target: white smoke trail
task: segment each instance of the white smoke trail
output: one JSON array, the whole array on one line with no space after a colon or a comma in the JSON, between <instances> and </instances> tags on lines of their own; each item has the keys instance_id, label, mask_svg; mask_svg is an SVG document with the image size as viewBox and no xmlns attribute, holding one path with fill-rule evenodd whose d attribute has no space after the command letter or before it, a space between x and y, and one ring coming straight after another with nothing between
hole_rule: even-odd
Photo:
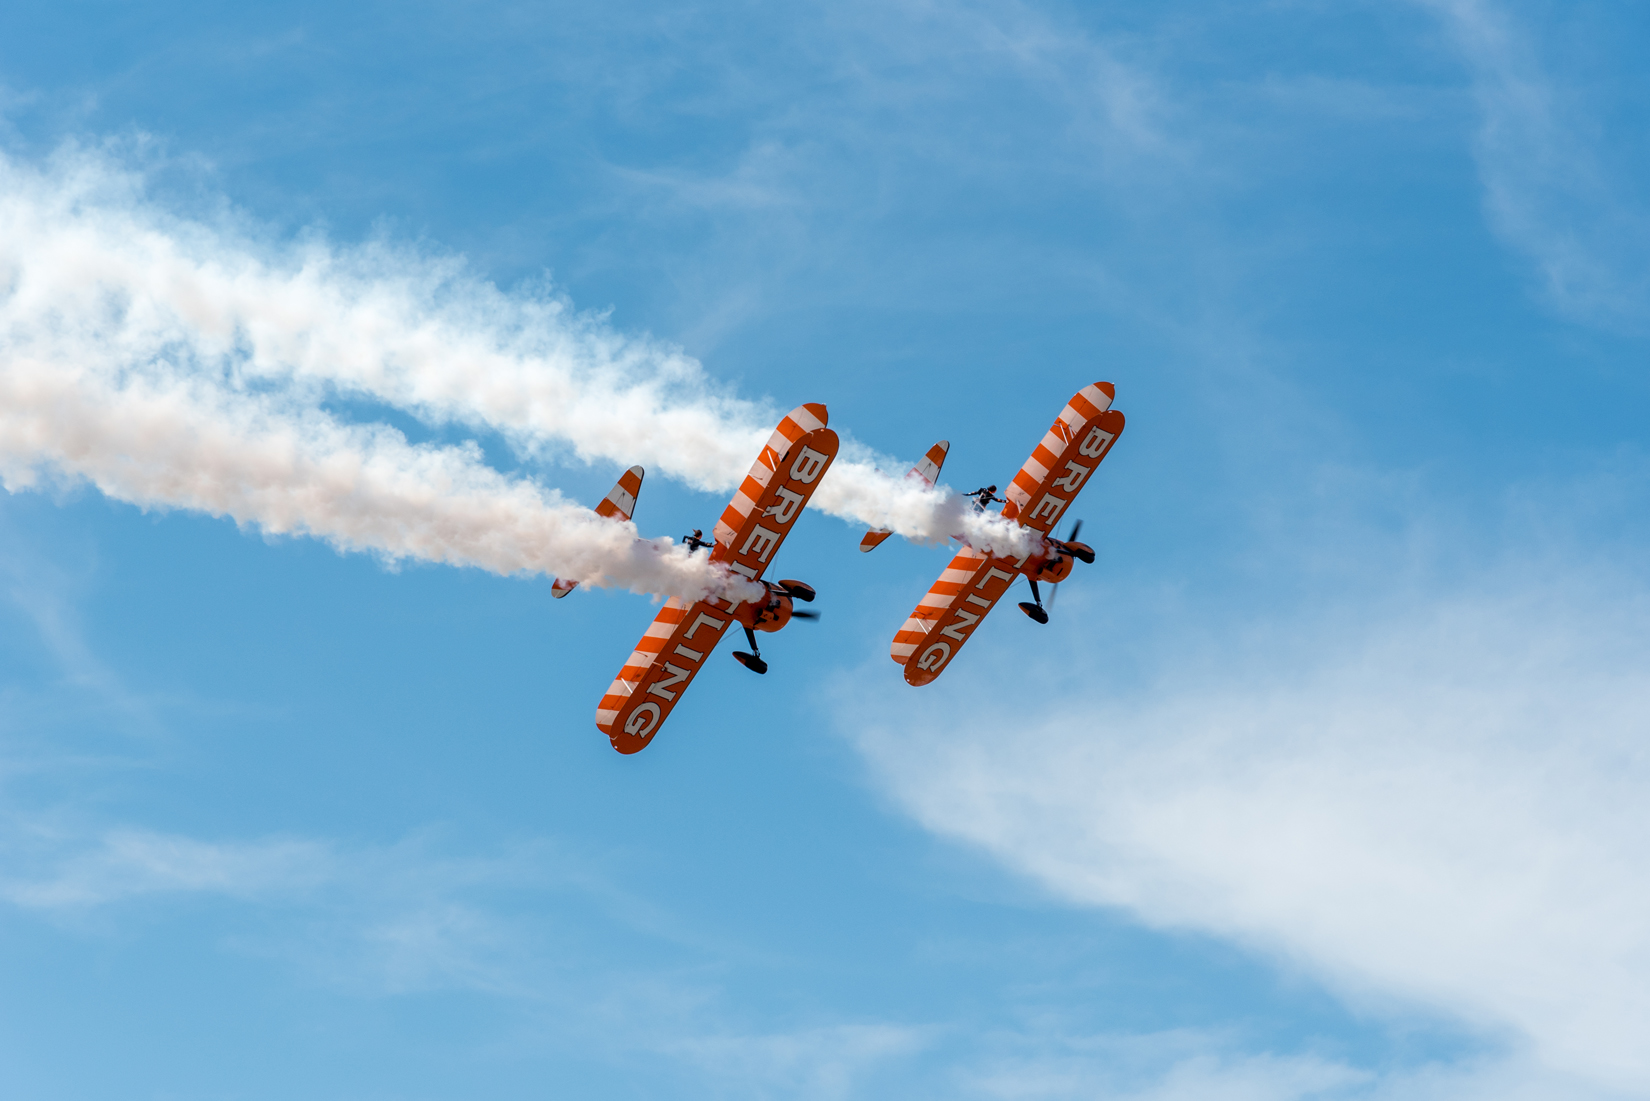
<instances>
[{"instance_id":1,"label":"white smoke trail","mask_svg":"<svg viewBox=\"0 0 1650 1101\"><path fill-rule=\"evenodd\" d=\"M777 411L721 393L692 359L654 342L626 337L547 292L507 294L467 271L460 261L378 243L344 249L313 238L282 246L261 241L243 226L178 218L144 195L142 178L102 153L67 147L42 168L0 158L0 362L9 401L4 440L9 485L42 462L90 478L109 495L141 503L199 508L277 531L310 531L342 546L513 570L543 570L584 581L693 596L723 582L702 560L630 543L634 529L592 522L554 494L495 473L472 450L417 448L389 430L347 427L320 409L329 397L368 397L436 426L454 424L495 431L524 456L569 449L579 459L641 464L698 488L724 491L736 486L778 417ZM882 473L870 453L850 442L814 502L829 513L933 542L966 531L975 544L1023 553L1028 533L996 518L974 514L954 493L929 491ZM52 437L53 413L28 401L37 388L69 381L81 425ZM162 403L177 435L114 430ZM366 480L326 494L303 480L347 468ZM290 459L280 471L257 459L259 447Z\"/></svg>"},{"instance_id":2,"label":"white smoke trail","mask_svg":"<svg viewBox=\"0 0 1650 1101\"><path fill-rule=\"evenodd\" d=\"M508 478L483 464L477 447L413 447L393 428L343 425L319 411L283 409L271 398L227 393L208 384L163 383L139 377L120 384L7 348L0 371L0 476L11 489L33 485L44 467L83 476L109 496L141 505L188 508L256 523L269 533L312 533L345 548L480 567L506 574L521 571L558 572L639 591L697 596L710 592L745 593L749 584L723 578L698 554L664 540L639 540L632 524L609 521L522 480Z\"/></svg>"}]
</instances>

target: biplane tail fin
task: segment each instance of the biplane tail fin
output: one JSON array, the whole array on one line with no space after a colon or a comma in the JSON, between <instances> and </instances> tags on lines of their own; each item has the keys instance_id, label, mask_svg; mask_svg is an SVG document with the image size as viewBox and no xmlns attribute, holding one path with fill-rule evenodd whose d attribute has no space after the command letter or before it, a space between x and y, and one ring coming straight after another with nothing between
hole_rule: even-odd
<instances>
[{"instance_id":1,"label":"biplane tail fin","mask_svg":"<svg viewBox=\"0 0 1650 1101\"><path fill-rule=\"evenodd\" d=\"M629 521L632 517L645 473L643 466L638 465L632 467L623 474L606 496L596 507L595 512L605 518ZM558 599L564 597L576 587L577 582L558 578L552 583L552 596Z\"/></svg>"},{"instance_id":2,"label":"biplane tail fin","mask_svg":"<svg viewBox=\"0 0 1650 1101\"><path fill-rule=\"evenodd\" d=\"M936 484L947 455L950 441L942 440L933 445L926 454L907 474L907 478L917 478L930 488ZM888 529L868 530L862 538L859 548L861 552L868 552L876 548L892 534Z\"/></svg>"}]
</instances>

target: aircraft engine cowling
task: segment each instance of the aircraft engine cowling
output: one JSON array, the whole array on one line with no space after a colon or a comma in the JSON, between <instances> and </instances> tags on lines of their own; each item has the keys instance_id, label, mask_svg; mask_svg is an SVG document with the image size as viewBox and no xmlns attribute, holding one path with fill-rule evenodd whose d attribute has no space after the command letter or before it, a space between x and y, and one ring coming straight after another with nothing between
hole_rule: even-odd
<instances>
[{"instance_id":1,"label":"aircraft engine cowling","mask_svg":"<svg viewBox=\"0 0 1650 1101\"><path fill-rule=\"evenodd\" d=\"M1025 571L1031 579L1041 582L1056 584L1068 578L1074 567L1073 556L1061 554L1056 551L1046 558L1028 562Z\"/></svg>"},{"instance_id":2,"label":"aircraft engine cowling","mask_svg":"<svg viewBox=\"0 0 1650 1101\"><path fill-rule=\"evenodd\" d=\"M757 631L772 632L780 630L790 622L794 608L792 597L784 590L770 584L766 602L748 602L739 606L735 613L736 618L743 624Z\"/></svg>"}]
</instances>

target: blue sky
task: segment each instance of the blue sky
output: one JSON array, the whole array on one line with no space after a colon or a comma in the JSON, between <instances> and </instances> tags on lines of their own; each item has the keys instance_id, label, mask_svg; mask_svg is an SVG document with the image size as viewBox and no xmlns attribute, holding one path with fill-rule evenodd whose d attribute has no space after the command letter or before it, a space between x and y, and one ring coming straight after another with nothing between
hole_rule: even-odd
<instances>
[{"instance_id":1,"label":"blue sky","mask_svg":"<svg viewBox=\"0 0 1650 1101\"><path fill-rule=\"evenodd\" d=\"M862 557L857 526L810 512L783 550L778 572L816 585L825 618L773 637L760 681L719 653L648 751L621 759L593 727L594 704L654 612L646 596L601 589L551 601L549 580L359 553L182 508L136 508L32 459L7 436L0 527L0 1053L9 1095L32 1098L1483 1098L1650 1097L1650 812L1645 339L1650 330L1644 14L1618 5L1443 1L1358 4L398 5L10 4L0 16L0 217L30 184L95 178L99 199L61 222L126 211L206 258L332 256L369 290L465 265L435 303L451 340L506 341L547 300L561 325L650 369L696 360L680 401L745 400L763 415L822 400L839 432L905 464L948 437L950 485L1004 484L1073 390L1109 379L1130 428L1078 505L1100 561L1065 585L1049 628L999 612L939 682L908 689L885 648L948 552L895 540ZM629 459L581 459L574 444L329 390L324 410L342 425L387 425L419 447L476 443L482 464L593 506ZM709 527L727 498L651 468L635 516L648 537ZM0 372L15 373L55 317L0 278Z\"/></svg>"}]
</instances>

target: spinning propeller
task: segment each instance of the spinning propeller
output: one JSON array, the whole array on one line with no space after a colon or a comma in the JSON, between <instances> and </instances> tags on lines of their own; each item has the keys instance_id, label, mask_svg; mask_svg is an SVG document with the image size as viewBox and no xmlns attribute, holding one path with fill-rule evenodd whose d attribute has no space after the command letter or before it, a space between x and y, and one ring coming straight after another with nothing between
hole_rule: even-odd
<instances>
[{"instance_id":1,"label":"spinning propeller","mask_svg":"<svg viewBox=\"0 0 1650 1101\"><path fill-rule=\"evenodd\" d=\"M1047 560L1057 562L1063 554L1086 564L1092 564L1096 558L1093 549L1075 540L1082 527L1082 520L1076 520L1070 533L1064 541L1049 539L1048 543L1053 549ZM1037 579L1029 567L1026 575L1033 597L1032 601L1020 602L1019 607L1030 618L1040 624L1046 624L1054 604L1060 581L1050 581L1050 598L1046 609L1042 602ZM1068 575L1071 567L1067 564L1066 571ZM1039 565L1035 569L1040 572L1043 566Z\"/></svg>"},{"instance_id":2,"label":"spinning propeller","mask_svg":"<svg viewBox=\"0 0 1650 1101\"><path fill-rule=\"evenodd\" d=\"M788 579L769 584L771 598L773 593L782 593L791 601L787 619L776 622L768 621L770 625L762 626L759 622L760 629L768 631L777 630L790 619L818 621L820 612L794 608L794 601L812 602L817 595L815 590L804 582ZM759 674L766 673L768 666L761 656L752 622L742 621L743 630L751 648L749 652L734 651L732 656L747 668Z\"/></svg>"},{"instance_id":3,"label":"spinning propeller","mask_svg":"<svg viewBox=\"0 0 1650 1101\"><path fill-rule=\"evenodd\" d=\"M1059 582L1050 586L1050 596L1047 606L1047 610L1050 614L1055 604L1059 587ZM1068 544L1075 540L1082 526L1083 521L1079 519L1074 522L1073 528L1064 541ZM1087 564L1092 564L1094 556L1091 550L1086 556L1074 549L1070 552L1077 558Z\"/></svg>"}]
</instances>

